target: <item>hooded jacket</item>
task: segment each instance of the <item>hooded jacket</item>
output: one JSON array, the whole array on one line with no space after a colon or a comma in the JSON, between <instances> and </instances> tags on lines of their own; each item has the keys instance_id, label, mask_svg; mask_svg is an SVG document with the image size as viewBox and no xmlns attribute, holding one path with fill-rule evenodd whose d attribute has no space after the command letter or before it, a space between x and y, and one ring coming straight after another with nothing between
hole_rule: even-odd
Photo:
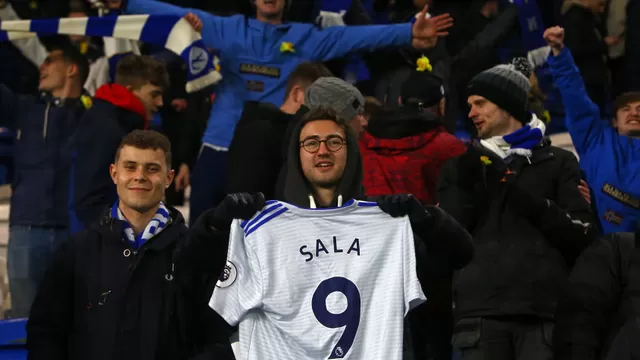
<instances>
[{"instance_id":1,"label":"hooded jacket","mask_svg":"<svg viewBox=\"0 0 640 360\"><path fill-rule=\"evenodd\" d=\"M105 84L97 90L93 107L84 114L73 141L73 157L71 171L69 210L70 218L70 230L72 234L88 227L94 222L99 220L102 213L114 203L117 197L116 190L109 173L109 165L113 163L116 151L123 137L133 130L146 128L149 119L146 119L146 111L141 101L131 92L122 85L114 84Z\"/></svg>"},{"instance_id":2,"label":"hooded jacket","mask_svg":"<svg viewBox=\"0 0 640 360\"><path fill-rule=\"evenodd\" d=\"M465 152L466 148L464 144L446 131L438 117L432 112L419 113L416 108L399 107L401 108L384 111L372 118L366 131L359 142L363 159L365 176L364 183L367 195L374 196L402 193L411 193L423 204L435 204L437 182L441 167L449 159Z\"/></svg>"},{"instance_id":3,"label":"hooded jacket","mask_svg":"<svg viewBox=\"0 0 640 360\"><path fill-rule=\"evenodd\" d=\"M290 138L288 150L286 174L284 178L284 192L282 200L291 204L301 207L312 207L315 202L310 188L307 181L304 176L300 163L300 152L299 137L302 129L307 123L303 121L299 121L293 130ZM346 140L347 160L343 175L337 187L336 194L332 202L331 206L340 206L351 199L365 200L364 189L362 185L363 179L363 168L357 138L353 131L348 126L345 130Z\"/></svg>"}]
</instances>

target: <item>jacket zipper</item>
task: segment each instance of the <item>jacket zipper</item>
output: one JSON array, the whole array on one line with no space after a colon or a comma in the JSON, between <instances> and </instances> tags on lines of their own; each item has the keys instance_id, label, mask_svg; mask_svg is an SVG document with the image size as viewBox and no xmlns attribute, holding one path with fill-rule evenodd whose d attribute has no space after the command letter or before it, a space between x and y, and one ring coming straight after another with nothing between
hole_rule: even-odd
<instances>
[{"instance_id":1,"label":"jacket zipper","mask_svg":"<svg viewBox=\"0 0 640 360\"><path fill-rule=\"evenodd\" d=\"M48 122L49 118L49 113L51 105L51 104L52 103L48 102L45 111L44 124L43 131L43 138L46 139L47 135Z\"/></svg>"}]
</instances>

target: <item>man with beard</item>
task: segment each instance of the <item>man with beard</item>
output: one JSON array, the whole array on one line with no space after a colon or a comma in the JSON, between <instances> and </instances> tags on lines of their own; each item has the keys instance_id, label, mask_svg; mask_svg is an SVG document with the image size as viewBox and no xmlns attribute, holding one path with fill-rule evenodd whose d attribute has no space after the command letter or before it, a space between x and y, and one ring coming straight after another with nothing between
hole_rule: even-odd
<instances>
[{"instance_id":1,"label":"man with beard","mask_svg":"<svg viewBox=\"0 0 640 360\"><path fill-rule=\"evenodd\" d=\"M561 95L567 118L566 122L574 145L580 158L580 163L586 174L586 180L592 186L594 202L605 234L616 232L635 231L639 224L640 212L640 92L631 92L620 95L613 103L614 117L611 121L602 121L597 105L589 98L580 73L574 62L570 52L564 45L564 30L559 27L553 27L546 30L544 34L546 40L552 49L552 56L547 59L554 79L554 84Z\"/></svg>"},{"instance_id":2,"label":"man with beard","mask_svg":"<svg viewBox=\"0 0 640 360\"><path fill-rule=\"evenodd\" d=\"M453 347L461 351L463 360L497 360L552 359L550 339L558 294L568 273L567 269L592 239L584 234L590 229L591 212L578 189L581 175L577 160L572 153L552 146L544 137L545 124L528 111L527 96L530 89L529 77L531 69L526 59L516 58L512 64L496 66L475 76L468 86L470 117L477 130L479 141L472 144L465 153L451 160L443 167L438 187L438 200L442 208L453 215L473 235L477 254L469 265L461 272L454 290L456 324L454 330Z\"/></svg>"},{"instance_id":3,"label":"man with beard","mask_svg":"<svg viewBox=\"0 0 640 360\"><path fill-rule=\"evenodd\" d=\"M294 129L289 147L288 166L285 177L283 201L302 208L324 208L339 207L353 199L366 200L362 185L362 160L359 153L356 136L344 118L340 117L336 111L325 107L318 107L307 113ZM384 211L395 217L409 215L416 242L416 253L418 275L430 258L439 258L441 267L433 271L450 272L463 267L470 261L473 251L468 234L447 214L436 206L423 207L412 195L393 195L378 198L378 205ZM216 242L220 248L217 252L204 255L212 262L218 265L221 273L225 262L228 244L229 227L233 218L248 219L264 207L265 201L262 194L240 194L229 194L219 206L208 211L199 218L191 231L192 241Z\"/></svg>"}]
</instances>

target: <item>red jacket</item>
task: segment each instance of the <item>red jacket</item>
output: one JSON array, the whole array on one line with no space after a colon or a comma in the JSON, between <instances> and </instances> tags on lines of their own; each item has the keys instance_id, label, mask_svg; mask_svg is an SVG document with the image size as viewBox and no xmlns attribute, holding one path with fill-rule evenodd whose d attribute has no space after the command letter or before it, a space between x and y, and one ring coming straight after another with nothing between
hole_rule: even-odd
<instances>
[{"instance_id":1,"label":"red jacket","mask_svg":"<svg viewBox=\"0 0 640 360\"><path fill-rule=\"evenodd\" d=\"M446 131L443 126L437 125L425 132L421 132L408 136L392 138L383 138L378 135L384 134L385 137L393 136L393 128L401 124L405 125L401 132L406 134L407 124L410 129L415 123L409 123L400 119L395 119L394 123L391 128L374 130L372 120L368 131L364 133L360 141L360 148L363 160L364 174L364 185L367 196L372 196L396 194L413 194L421 203L434 205L436 201L436 187L441 167L448 159L464 153L466 149L464 143ZM377 133L378 137L374 137L371 132Z\"/></svg>"}]
</instances>

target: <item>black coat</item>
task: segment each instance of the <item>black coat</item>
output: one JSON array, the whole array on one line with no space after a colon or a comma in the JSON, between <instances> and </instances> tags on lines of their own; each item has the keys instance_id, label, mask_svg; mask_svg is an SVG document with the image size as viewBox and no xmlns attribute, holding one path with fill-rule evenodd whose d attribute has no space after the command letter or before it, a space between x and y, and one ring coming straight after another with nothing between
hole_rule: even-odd
<instances>
[{"instance_id":1,"label":"black coat","mask_svg":"<svg viewBox=\"0 0 640 360\"><path fill-rule=\"evenodd\" d=\"M606 60L608 52L608 47L604 41L604 33L596 16L591 10L579 5L574 5L566 9L562 16L562 23L565 29L565 45L570 49L585 84L592 84L604 86L608 83Z\"/></svg>"},{"instance_id":2,"label":"black coat","mask_svg":"<svg viewBox=\"0 0 640 360\"><path fill-rule=\"evenodd\" d=\"M559 360L581 360L620 359L635 360L640 359L640 344L637 337L640 329L636 320L640 312L640 231L635 235L631 233L617 233L608 235L592 244L579 258L560 297L556 317L556 326L554 330L554 359Z\"/></svg>"},{"instance_id":3,"label":"black coat","mask_svg":"<svg viewBox=\"0 0 640 360\"><path fill-rule=\"evenodd\" d=\"M191 259L190 250L187 246L187 229L179 212L171 209L172 220L162 232L143 245L136 254L122 238L122 222L107 215L89 229L78 233L58 249L33 304L27 327L28 360L157 360L161 359L172 360L188 359L205 348L209 339L204 338L208 333L206 320L212 316L205 311L213 279L207 279L206 271Z\"/></svg>"},{"instance_id":4,"label":"black coat","mask_svg":"<svg viewBox=\"0 0 640 360\"><path fill-rule=\"evenodd\" d=\"M570 266L589 242L584 223L591 223L592 217L589 206L581 196L577 188L580 180L578 161L572 153L543 143L533 149L533 155L528 158L517 156L508 164L484 148L474 143L466 153L449 161L441 170L437 193L439 205L460 222L474 238L475 257L460 273L454 292L457 318L480 316L534 316L549 319L553 319L557 294ZM533 204L533 198L543 201L547 199L552 201L549 207L535 219L523 216L511 205L519 203L525 207ZM512 203L511 189L524 189L531 198L517 199ZM480 159L484 155L493 163L485 166ZM574 221L568 214L582 221ZM513 174L508 176L507 169Z\"/></svg>"}]
</instances>

